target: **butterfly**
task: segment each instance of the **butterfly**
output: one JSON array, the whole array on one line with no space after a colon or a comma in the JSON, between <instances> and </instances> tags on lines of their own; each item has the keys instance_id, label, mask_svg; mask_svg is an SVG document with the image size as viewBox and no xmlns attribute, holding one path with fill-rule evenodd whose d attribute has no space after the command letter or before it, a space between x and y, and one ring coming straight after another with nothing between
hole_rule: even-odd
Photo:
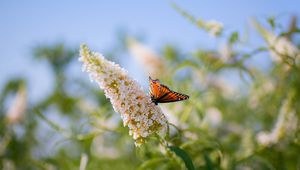
<instances>
[{"instance_id":1,"label":"butterfly","mask_svg":"<svg viewBox=\"0 0 300 170\"><path fill-rule=\"evenodd\" d=\"M164 103L175 102L183 100L187 100L189 97L188 95L182 94L171 90L166 86L160 83L161 82L157 79L152 79L149 75L150 91L150 95L152 102L156 105L159 103Z\"/></svg>"}]
</instances>

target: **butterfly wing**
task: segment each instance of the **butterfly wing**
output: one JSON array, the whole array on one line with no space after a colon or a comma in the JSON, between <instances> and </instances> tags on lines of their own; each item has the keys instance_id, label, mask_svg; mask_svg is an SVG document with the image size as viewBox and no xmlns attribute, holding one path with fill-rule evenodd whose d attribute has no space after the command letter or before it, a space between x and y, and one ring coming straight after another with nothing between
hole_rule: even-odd
<instances>
[{"instance_id":1,"label":"butterfly wing","mask_svg":"<svg viewBox=\"0 0 300 170\"><path fill-rule=\"evenodd\" d=\"M149 77L150 91L150 96L152 100L153 101L159 97L160 93L160 83L158 79L154 80L150 78L152 77Z\"/></svg>"},{"instance_id":2,"label":"butterfly wing","mask_svg":"<svg viewBox=\"0 0 300 170\"><path fill-rule=\"evenodd\" d=\"M189 97L189 96L184 94L178 93L169 89L168 87L160 83L158 79L154 80L149 77L150 87L150 95L152 100L155 104L160 103L166 103L179 101L188 99Z\"/></svg>"},{"instance_id":3,"label":"butterfly wing","mask_svg":"<svg viewBox=\"0 0 300 170\"><path fill-rule=\"evenodd\" d=\"M166 86L162 84L160 86L160 93L161 95L156 99L157 103L164 103L175 102L183 100L187 100L189 97L188 95L182 94L171 90Z\"/></svg>"}]
</instances>

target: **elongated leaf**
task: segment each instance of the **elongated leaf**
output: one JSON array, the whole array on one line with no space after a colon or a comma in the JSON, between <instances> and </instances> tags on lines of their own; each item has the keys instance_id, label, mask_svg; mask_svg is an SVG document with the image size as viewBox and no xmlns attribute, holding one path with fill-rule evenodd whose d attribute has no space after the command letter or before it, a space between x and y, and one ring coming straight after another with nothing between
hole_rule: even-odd
<instances>
[{"instance_id":1,"label":"elongated leaf","mask_svg":"<svg viewBox=\"0 0 300 170\"><path fill-rule=\"evenodd\" d=\"M206 169L209 170L214 170L215 169L213 164L211 160L207 154L204 154L204 158L206 163Z\"/></svg>"},{"instance_id":2,"label":"elongated leaf","mask_svg":"<svg viewBox=\"0 0 300 170\"><path fill-rule=\"evenodd\" d=\"M188 154L182 149L176 146L169 146L169 149L172 151L184 161L185 165L188 170L195 170L192 160Z\"/></svg>"},{"instance_id":3,"label":"elongated leaf","mask_svg":"<svg viewBox=\"0 0 300 170\"><path fill-rule=\"evenodd\" d=\"M230 37L229 39L229 43L232 44L236 43L239 39L239 33L237 32L233 32Z\"/></svg>"}]
</instances>

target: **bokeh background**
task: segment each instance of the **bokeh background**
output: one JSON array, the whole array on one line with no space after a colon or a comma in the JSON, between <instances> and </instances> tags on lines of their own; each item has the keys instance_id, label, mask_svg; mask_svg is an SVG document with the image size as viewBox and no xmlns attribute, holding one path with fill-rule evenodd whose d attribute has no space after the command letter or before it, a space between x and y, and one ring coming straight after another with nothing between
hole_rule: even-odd
<instances>
[{"instance_id":1,"label":"bokeh background","mask_svg":"<svg viewBox=\"0 0 300 170\"><path fill-rule=\"evenodd\" d=\"M300 169L299 114L300 81L299 76L299 26L298 19L300 2L294 1L229 1L159 1L143 2L134 0L125 2L109 1L0 1L0 44L1 48L0 79L1 96L0 101L0 169L7 169L180 169L191 168L187 162L192 162L194 169ZM90 82L87 74L81 72L81 65L78 61L80 43L86 43L94 51L98 51L128 70L130 75L140 83L148 93L148 75L154 76L173 89L191 95L190 101L160 105L175 129L172 125L169 143L181 149L185 154L178 153L160 146L155 139L151 139L143 146L136 148L133 140L128 134L128 129L124 127L118 113L114 113L109 101L95 83ZM217 22L221 34L212 34L214 28L208 27L208 22Z\"/></svg>"}]
</instances>

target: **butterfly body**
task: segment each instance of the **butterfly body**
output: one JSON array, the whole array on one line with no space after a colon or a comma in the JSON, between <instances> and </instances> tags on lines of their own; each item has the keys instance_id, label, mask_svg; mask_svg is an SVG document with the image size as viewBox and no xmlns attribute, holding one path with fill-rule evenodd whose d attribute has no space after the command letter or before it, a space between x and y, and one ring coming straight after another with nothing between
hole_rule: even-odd
<instances>
[{"instance_id":1,"label":"butterfly body","mask_svg":"<svg viewBox=\"0 0 300 170\"><path fill-rule=\"evenodd\" d=\"M164 103L175 102L183 100L187 100L189 97L188 95L182 94L171 90L166 86L160 83L161 82L157 79L151 79L151 77L149 77L150 89L150 95L152 102L156 105L159 103Z\"/></svg>"}]
</instances>

